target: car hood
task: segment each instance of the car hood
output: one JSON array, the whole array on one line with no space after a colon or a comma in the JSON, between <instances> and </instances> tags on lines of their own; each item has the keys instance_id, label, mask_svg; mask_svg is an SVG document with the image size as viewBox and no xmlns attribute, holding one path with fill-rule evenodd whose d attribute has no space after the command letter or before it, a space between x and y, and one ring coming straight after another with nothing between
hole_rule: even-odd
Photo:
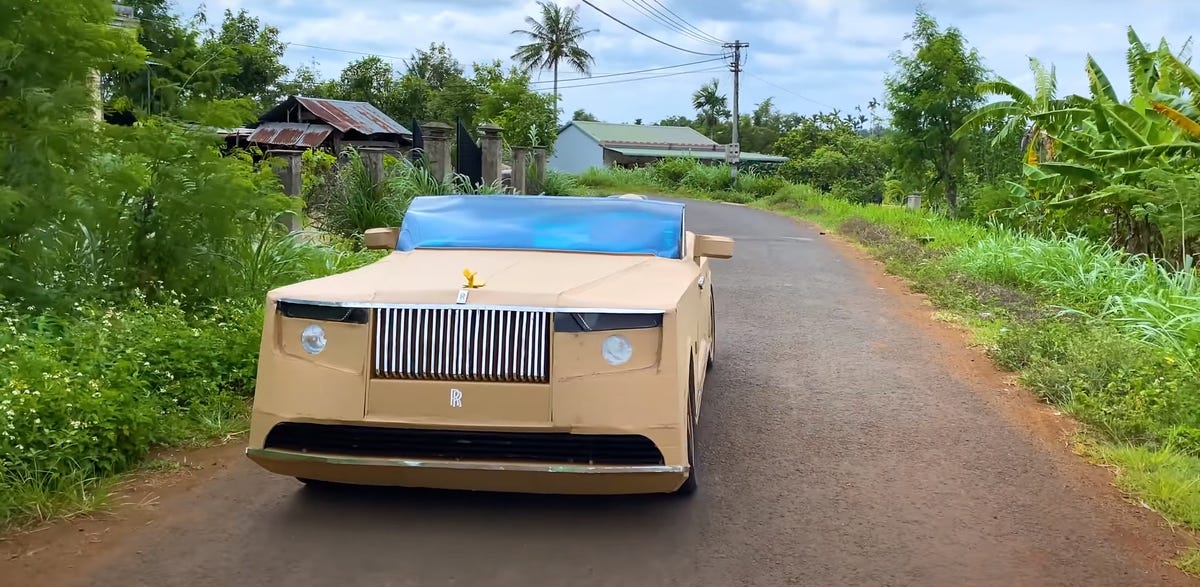
<instances>
[{"instance_id":1,"label":"car hood","mask_svg":"<svg viewBox=\"0 0 1200 587\"><path fill-rule=\"evenodd\" d=\"M673 309L686 288L695 284L698 268L691 263L649 256L535 251L442 250L424 249L408 252L393 252L378 262L349 272L285 286L272 291L269 298L319 302L381 304L453 304L466 283L463 270L475 272L480 287L469 290L467 303L474 305L514 305L535 307Z\"/></svg>"}]
</instances>

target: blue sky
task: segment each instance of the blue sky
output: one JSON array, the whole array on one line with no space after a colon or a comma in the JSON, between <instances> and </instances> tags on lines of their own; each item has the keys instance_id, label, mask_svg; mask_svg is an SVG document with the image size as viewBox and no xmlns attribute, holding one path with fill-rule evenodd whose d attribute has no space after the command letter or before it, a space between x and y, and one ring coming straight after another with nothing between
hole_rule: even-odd
<instances>
[{"instance_id":1,"label":"blue sky","mask_svg":"<svg viewBox=\"0 0 1200 587\"><path fill-rule=\"evenodd\" d=\"M739 39L750 43L741 88L741 107L744 113L768 96L781 110L808 113L837 108L846 111L883 97L883 78L894 69L889 55L906 47L902 37L910 29L917 0L903 0L590 0L594 5L660 40L701 53L721 51L675 31L633 8L641 4L662 11L662 5L706 33L723 40ZM307 45L392 56L394 63L433 42L444 42L462 64L498 58L506 62L521 39L510 31L525 27L524 16L536 14L535 0L247 0L176 0L176 11L188 15L202 7L212 23L219 22L224 9L243 9L280 28L282 40L291 43L283 61L291 67L314 63L328 78L362 55L297 46ZM1126 26L1132 25L1144 41L1156 45L1163 36L1176 49L1194 32L1187 24L1200 21L1200 0L1046 0L1042 2L1007 0L925 0L924 4L942 26L958 26L994 72L1029 88L1028 56L1057 67L1060 93L1086 93L1084 65L1088 52L1095 57L1115 84L1125 79ZM715 68L721 63L707 63L657 72L561 83L563 116L581 107L610 122L655 121L676 114L692 114L689 95L701 84L717 76L723 91L732 93L732 74L725 69L620 83L569 88L575 85ZM710 59L666 47L633 32L577 0L558 0L559 4L576 7L586 28L597 29L583 44L595 56L594 75L640 70ZM559 72L562 80L581 77L570 70ZM547 71L534 79L551 80Z\"/></svg>"}]
</instances>

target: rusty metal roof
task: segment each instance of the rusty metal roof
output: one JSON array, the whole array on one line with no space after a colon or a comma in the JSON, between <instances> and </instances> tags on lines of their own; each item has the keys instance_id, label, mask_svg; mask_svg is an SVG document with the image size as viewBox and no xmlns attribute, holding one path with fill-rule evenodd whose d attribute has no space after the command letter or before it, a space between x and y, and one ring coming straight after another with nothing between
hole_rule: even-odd
<instances>
[{"instance_id":1,"label":"rusty metal roof","mask_svg":"<svg viewBox=\"0 0 1200 587\"><path fill-rule=\"evenodd\" d=\"M320 145L334 130L332 126L321 124L266 122L257 127L247 140L252 143L258 143L282 146L289 146L311 148Z\"/></svg>"},{"instance_id":2,"label":"rusty metal roof","mask_svg":"<svg viewBox=\"0 0 1200 587\"><path fill-rule=\"evenodd\" d=\"M288 122L288 114L292 107L297 103L323 122L344 133L352 130L365 135L394 134L411 137L412 132L369 103L315 98L299 96L291 96L261 117L261 121Z\"/></svg>"}]
</instances>

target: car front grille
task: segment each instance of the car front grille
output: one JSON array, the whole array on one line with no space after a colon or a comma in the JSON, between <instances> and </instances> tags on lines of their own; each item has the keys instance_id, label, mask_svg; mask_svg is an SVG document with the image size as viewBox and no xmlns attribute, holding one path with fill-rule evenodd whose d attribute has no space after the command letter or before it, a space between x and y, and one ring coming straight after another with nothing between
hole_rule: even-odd
<instances>
[{"instance_id":1,"label":"car front grille","mask_svg":"<svg viewBox=\"0 0 1200 587\"><path fill-rule=\"evenodd\" d=\"M551 311L460 308L401 308L397 309L378 309L375 316L373 377L385 379L539 383L549 382Z\"/></svg>"},{"instance_id":2,"label":"car front grille","mask_svg":"<svg viewBox=\"0 0 1200 587\"><path fill-rule=\"evenodd\" d=\"M384 427L283 422L275 426L265 439L265 448L354 456L395 458L558 463L607 465L662 465L664 460L661 452L649 438L640 435L618 434L586 434L523 432L495 432L415 429Z\"/></svg>"}]
</instances>

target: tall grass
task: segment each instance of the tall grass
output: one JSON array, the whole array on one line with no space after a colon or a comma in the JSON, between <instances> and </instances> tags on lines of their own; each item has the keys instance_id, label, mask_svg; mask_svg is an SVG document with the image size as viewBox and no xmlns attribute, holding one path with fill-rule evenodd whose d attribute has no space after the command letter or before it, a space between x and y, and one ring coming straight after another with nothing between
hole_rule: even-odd
<instances>
[{"instance_id":1,"label":"tall grass","mask_svg":"<svg viewBox=\"0 0 1200 587\"><path fill-rule=\"evenodd\" d=\"M1130 337L1162 348L1193 370L1197 370L1197 350L1200 346L1200 276L1194 268L1177 271L1166 268L1142 256L1131 256L1106 244L1075 236L1040 238L1006 230L996 230L983 238L956 251L950 260L964 271L994 282L1014 285L1041 293L1061 305L1067 312L1114 324Z\"/></svg>"}]
</instances>

